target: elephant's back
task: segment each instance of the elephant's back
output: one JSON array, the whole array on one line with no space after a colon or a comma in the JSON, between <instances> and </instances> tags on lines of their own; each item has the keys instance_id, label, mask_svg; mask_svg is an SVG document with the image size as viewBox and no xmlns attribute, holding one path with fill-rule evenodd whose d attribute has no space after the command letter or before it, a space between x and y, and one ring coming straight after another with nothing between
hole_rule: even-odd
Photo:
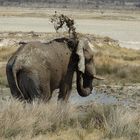
<instances>
[{"instance_id":1,"label":"elephant's back","mask_svg":"<svg viewBox=\"0 0 140 140\"><path fill-rule=\"evenodd\" d=\"M58 80L61 80L61 76L62 78L65 74L67 70L67 69L71 54L71 52L67 45L67 43L63 42L51 41L53 42L48 43L34 42L30 42L21 46L17 51L15 54L16 54L16 64L27 69L34 69L38 71L41 69L42 71L46 71L50 70L52 74L52 79L56 79L53 77L58 77Z\"/></svg>"},{"instance_id":2,"label":"elephant's back","mask_svg":"<svg viewBox=\"0 0 140 140\"><path fill-rule=\"evenodd\" d=\"M71 52L66 43L64 42L60 42L55 41L48 43L34 42L30 42L26 44L22 45L21 46L15 53L13 56L16 56L16 62L20 63L21 65L28 66L36 64L44 65L46 64L50 66L51 67L59 67L61 65L62 68L67 67L68 62L70 58Z\"/></svg>"}]
</instances>

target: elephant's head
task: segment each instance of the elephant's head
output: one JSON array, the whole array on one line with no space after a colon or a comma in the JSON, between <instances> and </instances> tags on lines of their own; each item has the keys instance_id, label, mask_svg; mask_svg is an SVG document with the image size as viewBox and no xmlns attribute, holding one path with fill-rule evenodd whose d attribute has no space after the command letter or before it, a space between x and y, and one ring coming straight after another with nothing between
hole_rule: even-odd
<instances>
[{"instance_id":1,"label":"elephant's head","mask_svg":"<svg viewBox=\"0 0 140 140\"><path fill-rule=\"evenodd\" d=\"M76 53L79 57L78 65L77 70L77 90L80 96L86 97L87 95L88 97L89 93L90 95L93 88L92 83L94 78L99 78L96 75L95 69L94 58L95 51L93 50L95 50L93 46L87 38L84 38L80 39L78 44Z\"/></svg>"}]
</instances>

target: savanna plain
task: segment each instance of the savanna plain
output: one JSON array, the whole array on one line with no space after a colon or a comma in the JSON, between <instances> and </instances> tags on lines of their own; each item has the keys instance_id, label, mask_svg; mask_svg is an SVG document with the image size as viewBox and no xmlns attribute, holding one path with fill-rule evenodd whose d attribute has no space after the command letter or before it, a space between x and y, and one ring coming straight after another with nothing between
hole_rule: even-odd
<instances>
[{"instance_id":1,"label":"savanna plain","mask_svg":"<svg viewBox=\"0 0 140 140\"><path fill-rule=\"evenodd\" d=\"M100 81L94 80L94 85L93 94L86 98L79 97L76 92L75 83L75 78L73 81L73 88L71 97L67 105L57 104L57 90L54 92L53 97L49 103L40 103L39 101L35 101L31 104L19 102L19 101L12 98L10 92L6 77L5 67L8 60L12 54L16 51L19 46L18 41L28 41L37 40L45 42L60 36L67 36L67 33L44 32L28 31L1 31L0 34L0 139L3 140L73 140L139 140L140 136L140 49L126 48L120 45L119 40L112 39L112 37L98 35L79 32L79 36L82 35L86 36L90 39L96 50L95 56L96 70L97 74L106 80ZM139 11L115 11L111 10L99 11L95 10L91 11L70 10L58 9L43 9L9 8L0 7L0 18L9 17L20 17L25 18L29 17L44 18L48 18L53 14L55 10L59 11L60 13L64 13L76 19L94 19L103 21L105 20L127 21L139 22L140 18Z\"/></svg>"}]
</instances>

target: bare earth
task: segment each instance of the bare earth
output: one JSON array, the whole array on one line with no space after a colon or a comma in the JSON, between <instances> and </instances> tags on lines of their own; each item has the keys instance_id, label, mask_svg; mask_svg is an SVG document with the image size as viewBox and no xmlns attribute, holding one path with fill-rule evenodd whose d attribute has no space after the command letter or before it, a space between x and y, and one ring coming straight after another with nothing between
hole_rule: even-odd
<instances>
[{"instance_id":1,"label":"bare earth","mask_svg":"<svg viewBox=\"0 0 140 140\"><path fill-rule=\"evenodd\" d=\"M140 38L139 40L140 32L140 21L129 21L113 20L109 20L103 19L105 20L91 19L77 19L76 22L77 31L83 33L95 34L104 36L108 36L113 38L119 41L122 47L140 49ZM23 17L0 17L0 31L22 31L26 32L30 31L43 32L55 32L53 28L52 24L50 24L50 20L47 18L43 18L27 17L21 18Z\"/></svg>"},{"instance_id":2,"label":"bare earth","mask_svg":"<svg viewBox=\"0 0 140 140\"><path fill-rule=\"evenodd\" d=\"M61 9L48 9L44 8L36 9L8 7L6 8L0 7L0 31L22 31L27 32L31 31L40 32L54 32L54 28L53 27L51 23L50 25L50 18L53 13L54 15L55 10L59 12L57 13L64 13L69 16L75 19L77 30L82 33L87 33L108 36L119 41L122 47L133 48L140 49L140 38L139 40L140 32L140 11L127 11L119 10L121 11L105 10L87 10L83 11L77 10Z\"/></svg>"}]
</instances>

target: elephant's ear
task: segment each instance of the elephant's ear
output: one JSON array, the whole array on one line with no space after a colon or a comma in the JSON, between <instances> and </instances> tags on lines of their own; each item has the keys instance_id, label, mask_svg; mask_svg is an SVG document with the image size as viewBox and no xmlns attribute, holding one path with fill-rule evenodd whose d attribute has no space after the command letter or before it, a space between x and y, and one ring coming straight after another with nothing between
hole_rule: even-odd
<instances>
[{"instance_id":1,"label":"elephant's ear","mask_svg":"<svg viewBox=\"0 0 140 140\"><path fill-rule=\"evenodd\" d=\"M83 46L84 48L84 41L83 40L79 40L79 42L77 48L76 54L79 56L78 69L80 71L83 73L85 72L85 60Z\"/></svg>"}]
</instances>

